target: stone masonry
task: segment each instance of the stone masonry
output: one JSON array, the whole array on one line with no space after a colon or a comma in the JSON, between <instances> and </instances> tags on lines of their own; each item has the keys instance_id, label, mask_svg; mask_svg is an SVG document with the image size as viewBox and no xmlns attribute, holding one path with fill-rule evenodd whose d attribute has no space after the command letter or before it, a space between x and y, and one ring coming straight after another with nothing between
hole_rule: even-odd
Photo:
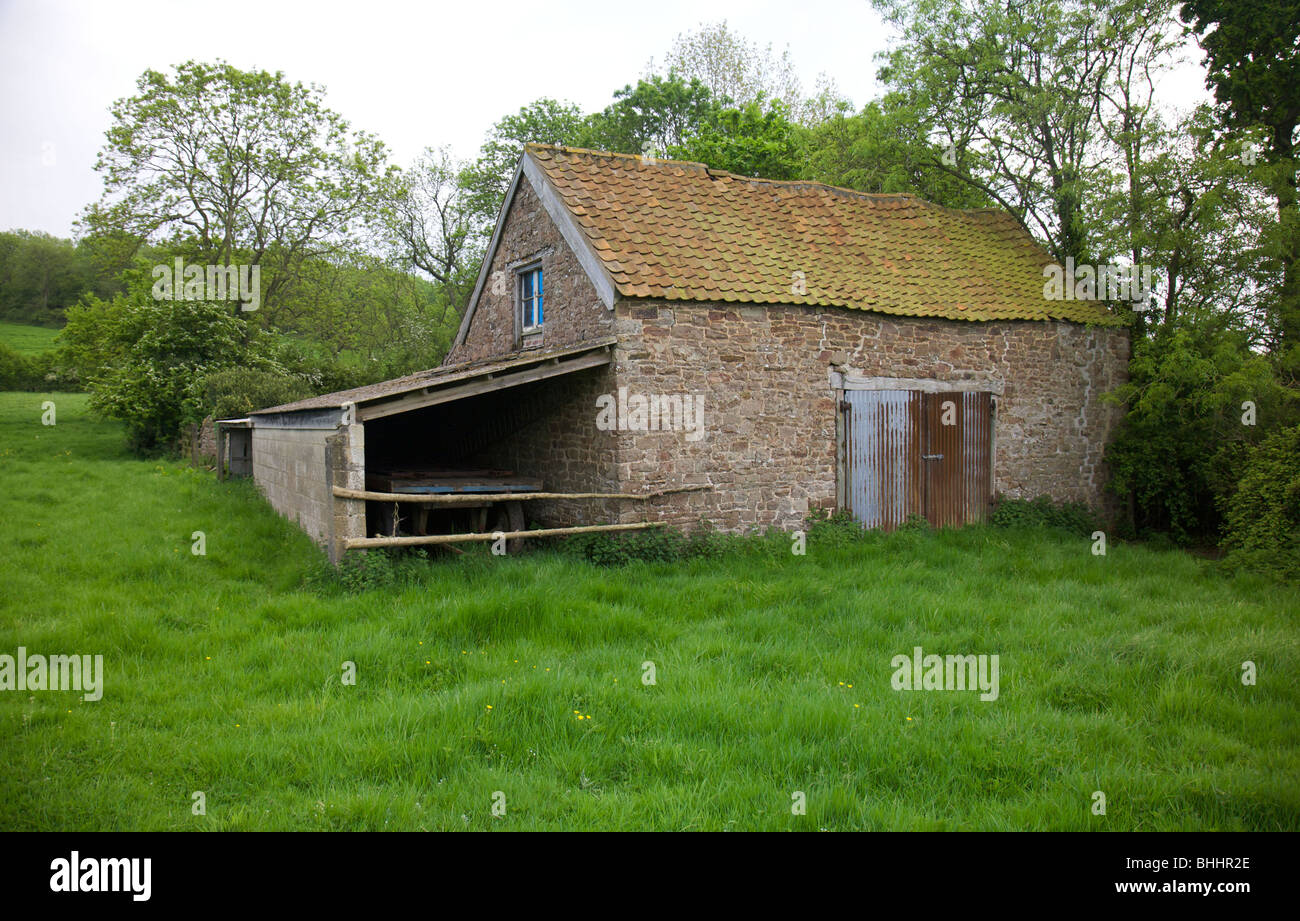
<instances>
[{"instance_id":1,"label":"stone masonry","mask_svg":"<svg viewBox=\"0 0 1300 921\"><path fill-rule=\"evenodd\" d=\"M1123 381L1129 340L1124 332L1060 322L974 323L789 306L748 306L626 302L618 304L616 327L620 340L616 382L633 394L703 394L705 437L693 443L680 432L619 433L618 478L622 491L637 492L669 484L711 483L716 490L669 497L652 505L653 516L685 525L706 517L721 529L733 531L765 526L794 527L812 510L834 508L836 495L836 407L841 395L829 384L832 369L857 376L977 382L999 392L994 435L994 490L1012 497L1049 496L1103 507L1102 451L1122 412L1099 398Z\"/></svg>"},{"instance_id":2,"label":"stone masonry","mask_svg":"<svg viewBox=\"0 0 1300 921\"><path fill-rule=\"evenodd\" d=\"M1012 497L1050 496L1107 509L1102 453L1121 412L1099 398L1125 380L1129 342L1125 331L1060 321L970 321L894 316L857 310L786 305L737 305L621 298L611 312L601 303L583 269L526 182L522 182L504 225L491 270L507 273L542 254L546 283L546 346L553 347L615 334L619 341L612 370L546 384L551 410L484 453L484 458L544 479L549 490L642 492L667 486L707 484L716 488L643 502L536 503L529 513L546 525L655 518L690 527L704 518L727 532L767 526L795 527L812 511L833 509L836 503L838 392L831 387L830 371L859 376L979 383L998 393L994 439L994 490ZM596 396L621 389L645 395L703 395L705 438L692 442L681 432L607 432L596 429ZM449 363L517 354L512 283L492 294L490 276L462 343L448 358Z\"/></svg>"},{"instance_id":3,"label":"stone masonry","mask_svg":"<svg viewBox=\"0 0 1300 921\"><path fill-rule=\"evenodd\" d=\"M544 281L544 333L531 344L548 348L568 346L611 335L614 315L604 306L573 252L550 219L527 181L521 181L515 200L505 220L499 244L465 340L448 354L445 363L450 364L500 357L516 352L520 346L515 334L515 269L540 259Z\"/></svg>"}]
</instances>

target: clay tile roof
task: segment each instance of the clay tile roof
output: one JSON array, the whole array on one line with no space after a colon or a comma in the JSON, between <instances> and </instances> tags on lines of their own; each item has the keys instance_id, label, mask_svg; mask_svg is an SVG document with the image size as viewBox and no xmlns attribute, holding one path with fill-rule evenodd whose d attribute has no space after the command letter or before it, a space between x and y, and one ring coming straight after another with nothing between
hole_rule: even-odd
<instances>
[{"instance_id":1,"label":"clay tile roof","mask_svg":"<svg viewBox=\"0 0 1300 921\"><path fill-rule=\"evenodd\" d=\"M532 144L526 148L573 216L622 297L751 303L788 303L964 320L1064 320L1115 325L1121 320L1098 302L1045 299L1043 269L1052 259L1008 213L996 209L950 210L907 194L868 194L811 182L782 182L744 177L694 163Z\"/></svg>"}]
</instances>

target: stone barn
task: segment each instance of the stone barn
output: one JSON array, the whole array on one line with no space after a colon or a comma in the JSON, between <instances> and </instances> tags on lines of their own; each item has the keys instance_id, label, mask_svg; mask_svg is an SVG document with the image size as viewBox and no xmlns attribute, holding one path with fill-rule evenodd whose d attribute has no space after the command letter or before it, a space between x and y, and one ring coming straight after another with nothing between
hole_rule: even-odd
<instances>
[{"instance_id":1,"label":"stone barn","mask_svg":"<svg viewBox=\"0 0 1300 921\"><path fill-rule=\"evenodd\" d=\"M906 194L866 194L819 184L749 178L688 163L531 144L522 154L454 344L442 367L386 382L252 413L252 474L273 507L296 521L337 559L345 549L387 542L437 543L455 535L664 522L690 528L705 520L720 529L797 528L808 515L844 510L867 526L892 527L917 514L940 526L981 520L997 494L1103 504L1103 450L1120 413L1100 397L1124 380L1130 344L1123 322L1098 301L1050 299L1043 281L1050 258L1012 216L999 210L951 211Z\"/></svg>"}]
</instances>

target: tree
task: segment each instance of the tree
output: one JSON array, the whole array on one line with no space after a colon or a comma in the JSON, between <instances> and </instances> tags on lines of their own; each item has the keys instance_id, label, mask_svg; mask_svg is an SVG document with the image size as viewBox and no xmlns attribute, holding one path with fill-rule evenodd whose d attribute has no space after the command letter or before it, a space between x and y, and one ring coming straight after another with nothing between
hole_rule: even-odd
<instances>
[{"instance_id":1,"label":"tree","mask_svg":"<svg viewBox=\"0 0 1300 921\"><path fill-rule=\"evenodd\" d=\"M869 103L860 113L854 114L842 110L808 130L803 157L802 178L871 193L911 193L931 202L953 208L987 207L992 203L990 198L972 184L947 172L929 168L945 154L931 139L934 132L900 93L889 93L883 99Z\"/></svg>"},{"instance_id":2,"label":"tree","mask_svg":"<svg viewBox=\"0 0 1300 921\"><path fill-rule=\"evenodd\" d=\"M615 92L615 102L602 111L591 116L579 140L580 146L609 151L636 154L666 151L670 147L682 145L699 131L718 111L719 105L707 87L697 78L686 79L675 73L665 77L653 75Z\"/></svg>"},{"instance_id":3,"label":"tree","mask_svg":"<svg viewBox=\"0 0 1300 921\"><path fill-rule=\"evenodd\" d=\"M1243 457L1241 476L1229 501L1224 501L1225 519L1224 549L1228 551L1227 561L1270 571L1294 583L1300 576L1300 426L1278 429Z\"/></svg>"},{"instance_id":4,"label":"tree","mask_svg":"<svg viewBox=\"0 0 1300 921\"><path fill-rule=\"evenodd\" d=\"M1271 168L1269 184L1276 202L1278 222L1274 231L1273 250L1281 278L1276 315L1276 345L1293 383L1300 380L1300 209L1297 198L1296 128L1300 118L1300 4L1293 0L1189 0L1181 5L1180 17L1196 35L1205 54L1207 83L1224 109L1224 120L1232 128L1264 127L1267 139L1261 155ZM1253 148L1247 148L1247 159L1253 159Z\"/></svg>"},{"instance_id":5,"label":"tree","mask_svg":"<svg viewBox=\"0 0 1300 921\"><path fill-rule=\"evenodd\" d=\"M1096 248L1103 253L1129 253L1134 263L1148 263L1160 269L1160 296L1156 311L1139 318L1138 332L1157 332L1185 315L1197 319L1219 315L1231 318L1248 334L1250 348L1266 345L1266 325L1262 320L1269 281L1260 259L1260 242L1270 219L1267 197L1254 169L1244 164L1238 154L1239 140L1223 137L1210 106L1201 106L1169 127L1156 117L1145 124L1147 134L1140 159L1103 174L1094 195Z\"/></svg>"},{"instance_id":6,"label":"tree","mask_svg":"<svg viewBox=\"0 0 1300 921\"><path fill-rule=\"evenodd\" d=\"M904 43L889 55L880 77L907 98L923 124L935 126L942 154L928 166L966 181L1010 212L1043 241L1056 259L1091 263L1094 249L1088 194L1116 141L1133 143L1151 98L1151 79L1167 61L1172 41L1172 0L1027 0L1012 4L991 0L874 0L888 20L904 31Z\"/></svg>"},{"instance_id":7,"label":"tree","mask_svg":"<svg viewBox=\"0 0 1300 921\"><path fill-rule=\"evenodd\" d=\"M485 241L491 234L524 145L530 143L574 146L587 130L585 117L577 106L547 98L541 98L519 110L517 114L505 116L492 126L476 160L461 172L459 181L466 194L466 204L476 226L476 233Z\"/></svg>"},{"instance_id":8,"label":"tree","mask_svg":"<svg viewBox=\"0 0 1300 921\"><path fill-rule=\"evenodd\" d=\"M288 82L280 72L241 71L223 62L209 64L190 61L175 68L172 76L148 69L137 81L137 95L115 102L111 110L113 122L95 168L104 174L105 188L101 200L87 209L80 224L91 233L126 235L138 242L166 243L193 260L225 266L244 262L261 266L263 284L262 305L274 305L304 261L321 251L348 241L380 201L387 172L383 145L365 133L351 131L347 122L324 105L322 88Z\"/></svg>"},{"instance_id":9,"label":"tree","mask_svg":"<svg viewBox=\"0 0 1300 921\"><path fill-rule=\"evenodd\" d=\"M144 453L169 449L176 443L185 424L201 420L205 413L204 381L210 373L228 368L265 368L269 363L249 343L245 319L222 304L203 301L155 301L139 285L135 293L122 294L107 302L92 297L69 311L62 358L79 373L91 394L90 407L98 413L125 422L132 447Z\"/></svg>"},{"instance_id":10,"label":"tree","mask_svg":"<svg viewBox=\"0 0 1300 921\"><path fill-rule=\"evenodd\" d=\"M0 317L38 325L61 325L66 310L84 293L92 292L104 295L114 289L111 281L98 272L87 247L40 232L18 231L0 233Z\"/></svg>"},{"instance_id":11,"label":"tree","mask_svg":"<svg viewBox=\"0 0 1300 921\"><path fill-rule=\"evenodd\" d=\"M1128 501L1130 529L1140 535L1156 531L1170 533L1178 543L1213 542L1220 523L1218 498L1232 490L1238 450L1247 449L1260 428L1242 424L1243 401L1254 402L1259 419L1276 419L1288 413L1288 397L1276 383L1267 360L1249 349L1249 335L1225 317L1208 317L1195 322L1181 317L1155 337L1135 341L1129 381L1104 399L1125 405L1128 414L1105 455L1113 476L1109 488Z\"/></svg>"},{"instance_id":12,"label":"tree","mask_svg":"<svg viewBox=\"0 0 1300 921\"><path fill-rule=\"evenodd\" d=\"M459 310L464 306L475 280L472 269L482 258L481 241L475 234L475 217L466 188L458 181L464 166L454 162L448 150L426 149L411 168L397 179L393 200L384 212L384 221L390 248L400 266L423 272L442 289L444 311L438 322L444 320L446 306Z\"/></svg>"},{"instance_id":13,"label":"tree","mask_svg":"<svg viewBox=\"0 0 1300 921\"><path fill-rule=\"evenodd\" d=\"M661 71L657 71L652 60L649 66L650 73L658 72L692 82L697 81L706 87L713 99L730 104L741 110L752 103L768 100L779 101L797 122L804 123L803 115L817 112L817 104L804 98L802 86L787 49L778 56L773 53L771 45L761 47L730 30L725 20L702 25L696 32L678 34L665 57ZM832 83L823 77L823 92L834 96Z\"/></svg>"},{"instance_id":14,"label":"tree","mask_svg":"<svg viewBox=\"0 0 1300 921\"><path fill-rule=\"evenodd\" d=\"M674 158L698 161L718 169L724 169L741 175L780 180L797 179L800 168L798 130L787 118L784 106L778 100L765 107L762 100L756 100L740 108L729 108L719 111L697 132L681 144L670 147L667 152Z\"/></svg>"}]
</instances>

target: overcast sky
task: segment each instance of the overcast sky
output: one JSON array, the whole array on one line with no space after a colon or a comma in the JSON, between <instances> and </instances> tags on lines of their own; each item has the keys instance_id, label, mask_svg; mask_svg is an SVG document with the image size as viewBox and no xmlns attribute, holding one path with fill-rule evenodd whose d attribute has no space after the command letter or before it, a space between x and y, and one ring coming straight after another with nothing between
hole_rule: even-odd
<instances>
[{"instance_id":1,"label":"overcast sky","mask_svg":"<svg viewBox=\"0 0 1300 921\"><path fill-rule=\"evenodd\" d=\"M460 157L473 156L492 122L543 95L570 101L590 112L609 104L613 91L641 76L651 58L662 59L676 35L725 18L732 31L779 52L787 48L808 91L824 71L858 107L878 94L873 55L884 48L890 35L867 0L552 0L548 3L496 0L492 3L397 0L224 0L218 3L169 0L0 0L0 229L25 228L69 237L80 209L100 195L102 181L92 166L109 122L108 107L114 100L134 94L136 78L147 68L165 70L182 61L224 59L242 69L280 70L293 81L323 84L330 107L387 143L397 164L407 165L423 147L448 145ZM1199 67L1191 67L1169 86L1179 104L1201 94Z\"/></svg>"}]
</instances>

